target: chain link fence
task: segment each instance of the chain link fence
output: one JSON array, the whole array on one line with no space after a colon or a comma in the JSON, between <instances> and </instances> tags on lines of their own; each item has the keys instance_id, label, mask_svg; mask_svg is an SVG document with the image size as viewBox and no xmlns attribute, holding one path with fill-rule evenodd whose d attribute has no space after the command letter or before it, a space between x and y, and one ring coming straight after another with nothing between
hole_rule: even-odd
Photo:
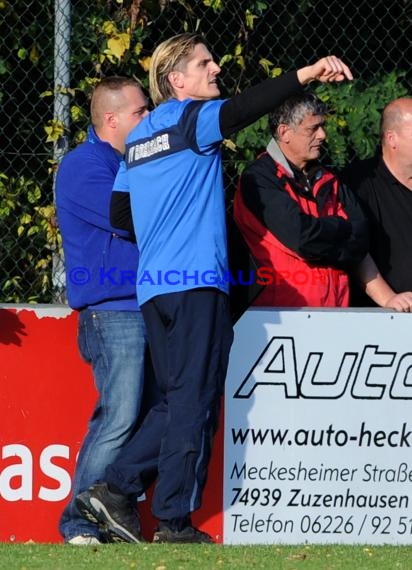
<instances>
[{"instance_id":1,"label":"chain link fence","mask_svg":"<svg viewBox=\"0 0 412 570\"><path fill-rule=\"evenodd\" d=\"M396 96L411 93L412 79L411 70L412 4L410 0L386 1L342 0L289 0L259 1L247 0L98 0L88 3L81 0L0 0L0 102L2 107L0 185L0 219L1 235L0 302L54 302L64 300L64 276L59 235L54 211L53 188L56 167L62 155L84 139L88 118L89 95L96 81L101 77L114 74L135 75L147 89L147 72L151 54L156 44L172 35L185 31L199 31L204 35L222 69L220 86L224 97L266 77L300 67L330 53L336 54L348 63L357 79L357 91L348 86L319 92L326 100L340 99L341 113L350 114L357 106L367 113L368 131L362 130L360 122L350 130L350 120L335 113L335 127L330 130L329 142L335 150L329 157L330 163L339 166L356 154L370 155L376 145L379 114L385 102ZM227 192L231 196L239 171L267 142L266 124L263 120L225 145L224 155Z\"/></svg>"}]
</instances>

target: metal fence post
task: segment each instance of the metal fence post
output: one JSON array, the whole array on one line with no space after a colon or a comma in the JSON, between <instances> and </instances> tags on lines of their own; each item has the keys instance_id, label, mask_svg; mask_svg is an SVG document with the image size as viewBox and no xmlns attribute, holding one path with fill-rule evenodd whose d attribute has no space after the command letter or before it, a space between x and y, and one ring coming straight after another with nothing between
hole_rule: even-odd
<instances>
[{"instance_id":1,"label":"metal fence post","mask_svg":"<svg viewBox=\"0 0 412 570\"><path fill-rule=\"evenodd\" d=\"M53 158L58 164L68 149L69 145L68 137L66 133L70 125L70 101L69 96L66 90L70 85L70 44L71 22L71 0L55 0L54 55L54 120L61 122L64 127L65 131L59 139L54 144ZM64 263L62 258L58 251L53 252L53 264L52 277L55 303L64 301ZM53 183L53 195L55 185Z\"/></svg>"}]
</instances>

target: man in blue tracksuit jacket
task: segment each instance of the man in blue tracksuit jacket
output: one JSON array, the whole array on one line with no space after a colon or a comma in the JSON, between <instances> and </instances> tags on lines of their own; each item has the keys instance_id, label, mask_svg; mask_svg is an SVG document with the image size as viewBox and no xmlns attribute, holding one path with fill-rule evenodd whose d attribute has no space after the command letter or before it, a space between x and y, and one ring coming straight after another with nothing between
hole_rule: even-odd
<instances>
[{"instance_id":1,"label":"man in blue tracksuit jacket","mask_svg":"<svg viewBox=\"0 0 412 570\"><path fill-rule=\"evenodd\" d=\"M65 156L59 166L56 182L56 196L58 220L62 237L66 271L66 282L68 301L71 307L79 311L78 340L80 354L92 367L98 398L78 459L72 489L73 497L100 479L107 464L113 461L134 427L140 410L143 383L146 330L136 297L135 277L139 256L133 233L115 229L109 219L112 186L123 154L126 134L147 114L147 101L138 84L129 78L111 76L101 81L94 90L91 102L92 125L88 129L87 140ZM72 499L64 510L60 522L60 531L67 543L78 545L96 544L102 540L98 526L82 518Z\"/></svg>"},{"instance_id":2,"label":"man in blue tracksuit jacket","mask_svg":"<svg viewBox=\"0 0 412 570\"><path fill-rule=\"evenodd\" d=\"M115 182L112 206L112 221L121 227L128 222L124 205L130 200L134 225L141 255L137 281L137 288L147 329L156 378L164 399L151 409L141 428L106 471L104 481L78 496L77 503L86 516L92 517L121 540L135 542L139 540L139 525L130 498L146 488L154 469L159 469L152 504L152 512L159 520L159 527L154 536L154 542L203 543L211 542L210 535L193 527L190 513L199 507L207 476L207 471L233 335L228 298L227 254L224 197L220 148L223 139L255 121L311 80L332 81L351 77L350 70L337 58L331 55L314 64L276 79L270 79L228 100L217 99L220 93L217 83L220 68L213 60L203 38L196 34L180 34L160 44L151 58L150 86L153 102L159 106L129 134L127 140L125 158Z\"/></svg>"}]
</instances>

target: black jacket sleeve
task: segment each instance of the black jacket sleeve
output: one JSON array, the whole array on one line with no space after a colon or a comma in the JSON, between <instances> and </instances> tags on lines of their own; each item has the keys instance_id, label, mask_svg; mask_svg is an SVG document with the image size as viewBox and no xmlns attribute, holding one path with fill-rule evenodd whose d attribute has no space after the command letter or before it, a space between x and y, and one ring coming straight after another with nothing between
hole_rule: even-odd
<instances>
[{"instance_id":1,"label":"black jacket sleeve","mask_svg":"<svg viewBox=\"0 0 412 570\"><path fill-rule=\"evenodd\" d=\"M344 187L340 188L341 198L348 220L340 216L331 216L317 217L304 213L299 206L282 186L281 181L275 177L273 161L268 155L264 155L244 172L241 178L240 190L245 205L262 224L283 244L298 255L309 262L322 265L329 265L340 268L346 268L350 265L359 261L366 255L368 242L366 221L354 196Z\"/></svg>"},{"instance_id":2,"label":"black jacket sleeve","mask_svg":"<svg viewBox=\"0 0 412 570\"><path fill-rule=\"evenodd\" d=\"M128 192L114 191L111 196L110 211L110 223L116 228L129 231L134 241L135 239L134 229L132 217L130 199L130 195Z\"/></svg>"},{"instance_id":3,"label":"black jacket sleeve","mask_svg":"<svg viewBox=\"0 0 412 570\"><path fill-rule=\"evenodd\" d=\"M220 129L223 136L225 138L251 124L263 116L271 111L291 95L298 93L302 91L302 87L298 80L296 71L292 71L274 79L268 79L257 85L245 90L240 94L232 97L223 104L220 110Z\"/></svg>"}]
</instances>

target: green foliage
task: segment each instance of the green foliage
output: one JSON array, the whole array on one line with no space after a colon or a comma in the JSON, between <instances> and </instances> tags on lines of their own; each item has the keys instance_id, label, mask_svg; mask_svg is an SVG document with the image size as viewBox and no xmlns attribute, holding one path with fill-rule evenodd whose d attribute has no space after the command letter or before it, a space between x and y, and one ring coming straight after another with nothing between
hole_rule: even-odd
<instances>
[{"instance_id":1,"label":"green foliage","mask_svg":"<svg viewBox=\"0 0 412 570\"><path fill-rule=\"evenodd\" d=\"M393 71L380 77L372 84L367 86L359 80L340 84L320 84L315 90L318 96L327 104L330 111L326 122L328 162L338 168L342 168L351 160L356 157L361 159L370 157L375 153L379 142L379 127L382 108L390 101L407 94L407 90L402 81L406 73ZM236 135L231 143L226 143L226 160L233 161L237 174L240 174L248 163L264 150L270 138L266 116L252 125L246 128Z\"/></svg>"},{"instance_id":2,"label":"green foliage","mask_svg":"<svg viewBox=\"0 0 412 570\"><path fill-rule=\"evenodd\" d=\"M147 88L150 56L156 43L182 30L202 32L222 65L221 86L225 97L242 90L266 76L272 77L312 60L315 38L318 51L325 50L324 38L313 24L313 14L318 19L314 0L297 0L291 8L279 0L273 3L263 0L181 0L174 2L163 0L97 0L90 2L71 0L71 21L70 86L56 86L58 92L69 96L71 124L69 128L53 116L54 91L53 72L55 1L47 0L35 4L34 0L0 1L1 47L0 68L0 100L4 109L3 153L9 163L0 174L0 223L2 230L2 259L0 278L0 302L52 301L55 288L52 265L59 259L60 242L53 216L53 179L55 168L53 150L68 139L71 148L84 140L89 117L90 93L101 77L114 74L134 76ZM327 126L329 162L339 168L356 155L363 158L373 153L378 141L379 115L385 103L406 93L403 72L391 72L368 84L368 79L340 85L321 85L315 90L328 104L331 111ZM228 197L232 194L239 172L266 147L270 136L265 117L224 143L224 160ZM393 62L394 69L403 53L401 45ZM402 41L402 20L400 25L396 46ZM325 24L328 15L324 14L319 26ZM346 29L351 40L352 23ZM368 67L368 73L377 77L374 69ZM315 33L313 38L308 36L308 31Z\"/></svg>"},{"instance_id":3,"label":"green foliage","mask_svg":"<svg viewBox=\"0 0 412 570\"><path fill-rule=\"evenodd\" d=\"M366 86L359 80L339 85L322 84L315 89L317 95L328 105L330 112L326 126L328 149L332 163L338 167L342 167L355 155L361 159L370 157L374 154L379 143L379 128L382 109L389 101L407 94L407 90L401 82L406 73L393 71L389 74L379 77L373 84Z\"/></svg>"},{"instance_id":4,"label":"green foliage","mask_svg":"<svg viewBox=\"0 0 412 570\"><path fill-rule=\"evenodd\" d=\"M0 233L4 238L1 245L2 251L2 263L0 267L0 287L4 302L12 302L16 303L27 302L51 302L53 255L61 250L61 241L55 219L55 211L53 203L45 206L40 186L32 179L28 179L23 176L14 178L0 173Z\"/></svg>"},{"instance_id":5,"label":"green foliage","mask_svg":"<svg viewBox=\"0 0 412 570\"><path fill-rule=\"evenodd\" d=\"M237 133L231 144L225 140L225 148L229 150L225 152L225 159L232 162L237 174L240 174L248 163L255 159L257 155L264 151L270 137L268 129L268 120L266 115L250 126Z\"/></svg>"},{"instance_id":6,"label":"green foliage","mask_svg":"<svg viewBox=\"0 0 412 570\"><path fill-rule=\"evenodd\" d=\"M135 18L125 2L121 1L109 3L105 0L96 0L92 11L87 4L78 7L73 14L73 26L71 65L73 70L72 87L66 91L72 101L70 109L72 124L70 138L73 147L84 140L89 117L89 103L92 90L100 78L111 75L126 75L134 77L146 88L148 87L148 69L150 58L142 52L143 41L150 35L150 29L147 25L152 15L159 7L152 2L143 0L139 14ZM49 122L48 128L53 127L53 122Z\"/></svg>"}]
</instances>

